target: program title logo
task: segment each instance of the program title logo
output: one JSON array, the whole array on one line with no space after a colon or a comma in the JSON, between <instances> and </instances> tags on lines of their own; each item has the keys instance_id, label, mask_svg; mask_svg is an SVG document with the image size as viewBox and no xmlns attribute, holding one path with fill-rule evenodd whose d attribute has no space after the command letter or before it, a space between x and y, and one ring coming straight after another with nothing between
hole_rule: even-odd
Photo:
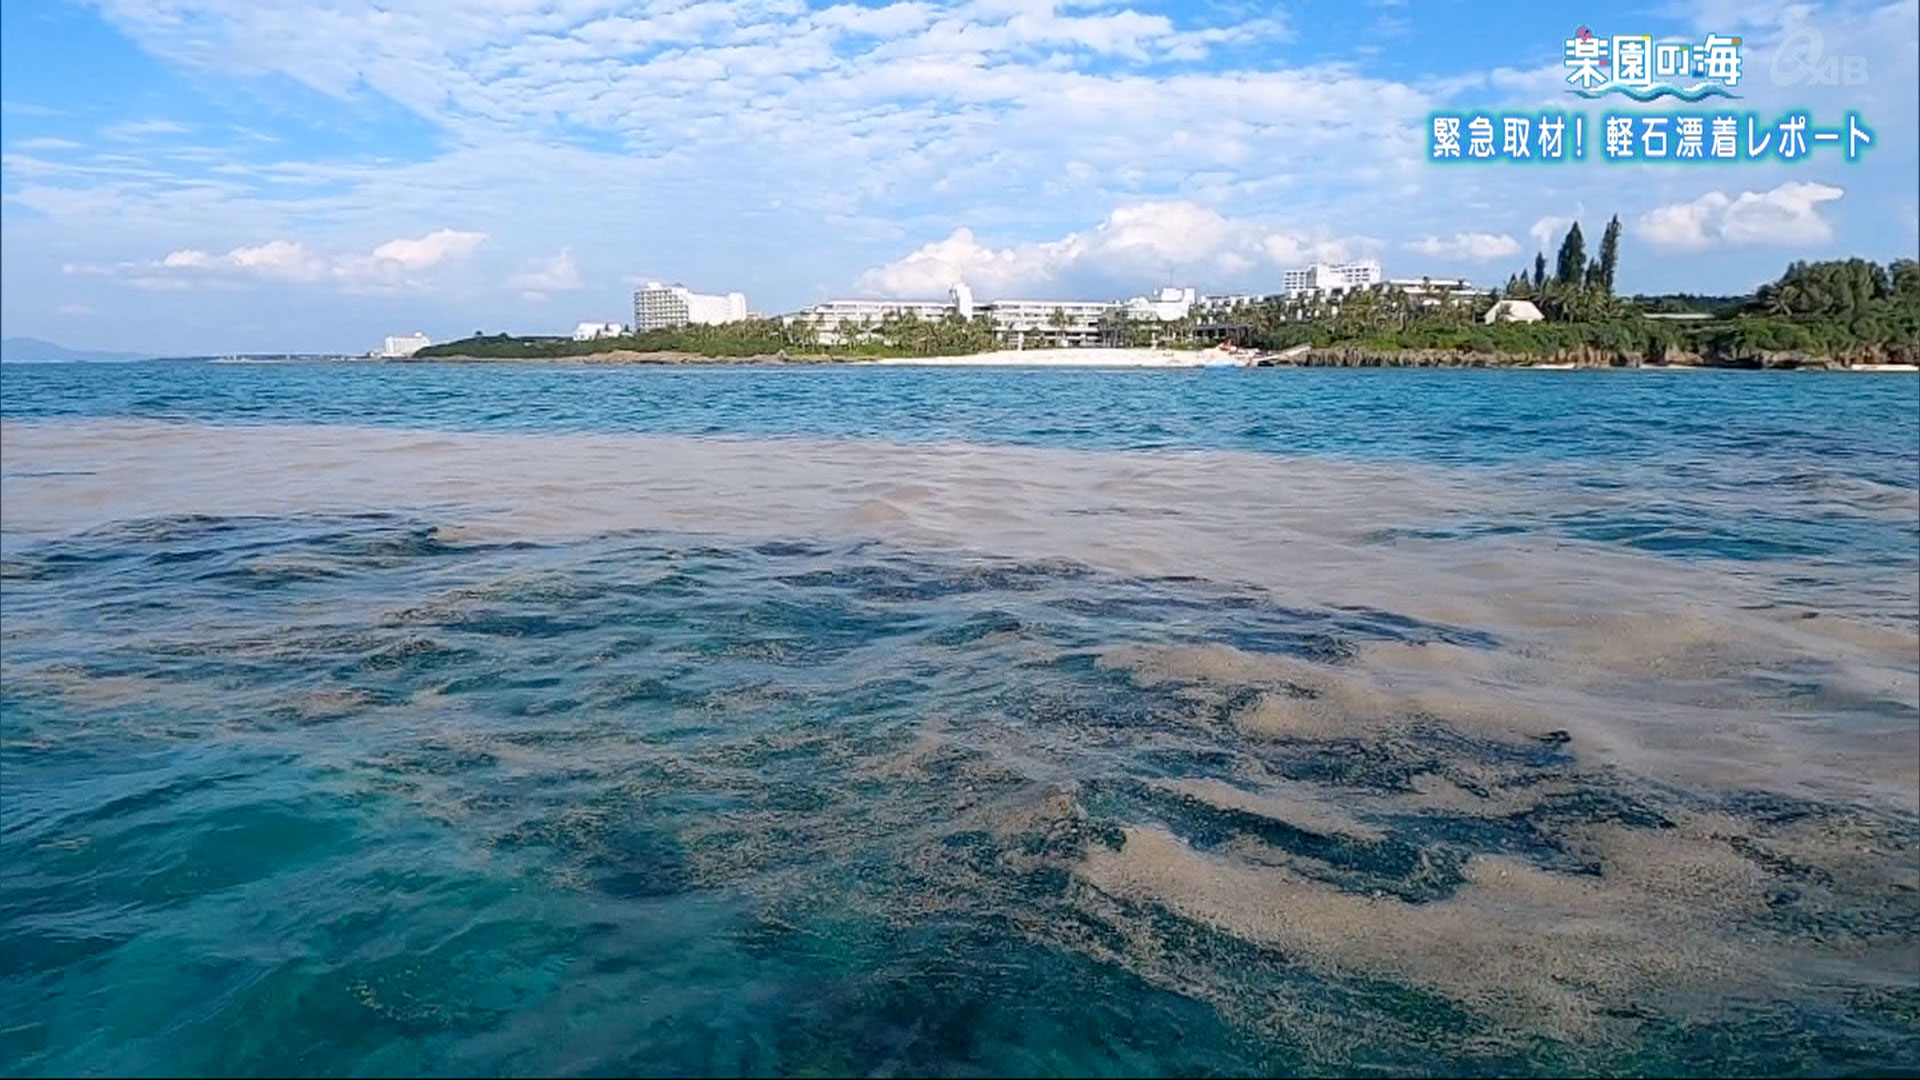
<instances>
[{"instance_id":1,"label":"program title logo","mask_svg":"<svg viewBox=\"0 0 1920 1080\"><path fill-rule=\"evenodd\" d=\"M1608 112L1592 127L1594 156L1606 162L1705 163L1806 161L1817 153L1840 155L1856 163L1875 139L1857 112L1844 112L1831 127L1816 125L1813 110L1797 109L1775 117L1725 106L1708 110ZM1619 95L1644 105L1667 97L1696 105L1711 97L1738 99L1744 64L1742 37L1710 33L1702 41L1658 40L1648 34L1601 37L1583 24L1564 43L1562 58L1570 94L1590 100ZM1429 160L1436 163L1489 162L1555 163L1588 158L1590 126L1585 112L1552 110L1539 112L1437 111L1429 116ZM1781 43L1770 70L1777 85L1834 82L1818 64L1818 33L1804 29ZM1863 59L1847 57L1847 84L1865 82ZM1812 59L1802 59L1786 45L1807 42ZM1782 62L1791 58L1801 65L1783 72ZM1841 58L1830 58L1827 66L1837 68Z\"/></svg>"}]
</instances>

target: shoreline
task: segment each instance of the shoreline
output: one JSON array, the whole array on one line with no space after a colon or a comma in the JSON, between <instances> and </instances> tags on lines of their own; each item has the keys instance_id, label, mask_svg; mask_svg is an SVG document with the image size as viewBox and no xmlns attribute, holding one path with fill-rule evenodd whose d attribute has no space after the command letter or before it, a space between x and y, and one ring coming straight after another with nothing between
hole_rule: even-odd
<instances>
[{"instance_id":1,"label":"shoreline","mask_svg":"<svg viewBox=\"0 0 1920 1080\"><path fill-rule=\"evenodd\" d=\"M1186 369L1217 367L1508 369L1512 370L1823 371L1869 373L1920 373L1920 364L1897 363L1842 364L1818 358L1793 357L1790 363L1776 363L1764 356L1749 364L1690 362L1666 363L1599 363L1502 354L1458 353L1412 349L1389 352L1333 348L1292 355L1229 353L1220 349L1118 348L1016 349L946 356L905 357L763 354L740 356L710 356L690 353L619 350L578 355L521 357L446 356L381 359L371 362L401 364L451 363L466 364L626 366L967 367L1111 369L1123 368Z\"/></svg>"},{"instance_id":2,"label":"shoreline","mask_svg":"<svg viewBox=\"0 0 1920 1080\"><path fill-rule=\"evenodd\" d=\"M952 356L879 358L866 362L879 366L976 367L1181 368L1246 366L1247 359L1217 348L1189 350L1121 347L1117 348L1069 348L1006 350Z\"/></svg>"}]
</instances>

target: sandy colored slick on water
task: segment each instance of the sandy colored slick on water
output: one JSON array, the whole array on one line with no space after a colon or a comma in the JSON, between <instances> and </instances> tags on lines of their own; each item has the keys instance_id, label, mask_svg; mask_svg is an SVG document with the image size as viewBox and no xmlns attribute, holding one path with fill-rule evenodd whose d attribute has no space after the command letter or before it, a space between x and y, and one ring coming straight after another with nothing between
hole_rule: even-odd
<instances>
[{"instance_id":1,"label":"sandy colored slick on water","mask_svg":"<svg viewBox=\"0 0 1920 1080\"><path fill-rule=\"evenodd\" d=\"M801 439L706 439L643 435L500 435L307 426L216 426L84 421L0 425L3 582L34 570L27 549L91 529L193 538L186 516L394 513L383 528L458 541L574 542L626 530L661 530L655 562L618 545L599 579L634 585L705 542L752 568L751 545L773 540L818 544L817 571L872 569L879 551L929 553L967 588L1010 565L1031 569L1031 607L953 646L901 629L879 671L837 663L708 690L677 719L711 726L704 739L642 739L624 702L651 680L578 649L570 713L537 713L563 691L528 691L523 713L481 723L479 696L430 687L390 697L323 679L233 715L279 710L306 752L443 822L505 820L476 850L543 844L568 854L542 866L555 886L589 892L602 869L634 863L620 824L669 792L732 792L736 801L675 825L689 887L742 898L801 928L813 903L869 904L904 929L953 912L1110 963L1288 1040L1319 1038L1344 1012L1290 979L1325 976L1343 991L1408 987L1522 1039L1625 1045L1648 1016L1715 1016L1723 994L1822 1002L1862 986L1912 986L1920 689L1912 576L1847 577L1805 560L1679 559L1534 532L1481 535L1443 528L1467 518L1577 506L1630 509L1634 495L1583 492L1551 469L1476 470L1216 452L1129 453ZM407 591L326 593L305 627L168 628L230 658L269 660L435 646L434 634L498 607L538 617L580 605L588 589L564 551L448 559L481 575ZM975 662L991 692L914 703L882 733L802 714L765 731L753 727L809 687L831 700L865 677L905 682ZM210 713L234 691L223 683L61 667L23 672L47 692L111 718L148 697L201 693ZM1227 635L1278 609L1269 626L1380 626L1292 655L1270 641L1182 639L1183 619ZM1910 491L1838 482L1821 498L1893 519L1914 509ZM326 564L264 543L234 561L258 579L326 571ZM1100 600L1147 596L1125 640L1098 640ZM1094 644L1023 633L1083 600ZM596 795L542 807L501 793L552 776ZM886 889L833 891L814 875L850 865L899 877ZM821 768L777 779L777 763L798 753ZM1016 590L987 584L972 595L997 608ZM1044 663L1075 650L1071 679ZM350 758L354 731L379 753Z\"/></svg>"},{"instance_id":2,"label":"sandy colored slick on water","mask_svg":"<svg viewBox=\"0 0 1920 1080\"><path fill-rule=\"evenodd\" d=\"M1845 588L1795 586L1796 562L1723 566L1534 536L1375 543L1380 534L1567 496L1546 480L1532 489L1480 472L1403 463L1381 465L1234 452L1109 452L785 438L756 440L608 434L506 435L319 426L206 426L129 420L3 424L5 542L67 534L115 521L173 516L398 511L437 522L443 537L564 540L633 528L750 537L861 540L1025 559L1067 559L1111 574L1188 576L1263 591L1287 605L1373 609L1492 635L1498 649L1375 645L1348 671L1260 656L1266 703L1243 720L1254 733L1362 728L1422 710L1460 722L1571 732L1580 751L1687 783L1758 784L1909 804L1916 777L1917 640L1911 617L1920 581L1876 579L1906 595L1850 607ZM1821 668L1820 693L1811 700L1774 688L1784 674L1811 664Z\"/></svg>"}]
</instances>

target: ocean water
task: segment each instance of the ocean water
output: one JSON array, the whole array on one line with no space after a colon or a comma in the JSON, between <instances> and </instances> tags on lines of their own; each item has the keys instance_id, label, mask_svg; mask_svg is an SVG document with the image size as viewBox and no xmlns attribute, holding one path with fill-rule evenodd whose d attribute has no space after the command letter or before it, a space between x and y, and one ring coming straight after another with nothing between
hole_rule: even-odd
<instances>
[{"instance_id":1,"label":"ocean water","mask_svg":"<svg viewBox=\"0 0 1920 1080\"><path fill-rule=\"evenodd\" d=\"M1060 371L154 364L4 368L0 388L0 1072L11 1074L1422 1074L1901 1074L1920 1067L1920 379L1899 375L1716 372Z\"/></svg>"}]
</instances>

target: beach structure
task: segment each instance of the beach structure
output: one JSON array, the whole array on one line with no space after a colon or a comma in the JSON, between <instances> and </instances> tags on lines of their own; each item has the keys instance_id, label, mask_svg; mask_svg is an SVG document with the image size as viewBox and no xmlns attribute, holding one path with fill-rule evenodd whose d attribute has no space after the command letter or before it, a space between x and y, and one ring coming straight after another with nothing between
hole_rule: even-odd
<instances>
[{"instance_id":1,"label":"beach structure","mask_svg":"<svg viewBox=\"0 0 1920 1080\"><path fill-rule=\"evenodd\" d=\"M431 344L430 340L422 333L416 332L408 335L387 336L384 340L383 347L378 356L384 359L396 359L410 357Z\"/></svg>"},{"instance_id":2,"label":"beach structure","mask_svg":"<svg viewBox=\"0 0 1920 1080\"><path fill-rule=\"evenodd\" d=\"M1154 320L1165 322L1173 322L1189 316L1199 302L1195 288L1169 286L1161 288L1154 296L1133 298L1125 301L1123 308L1129 317L1143 321Z\"/></svg>"},{"instance_id":3,"label":"beach structure","mask_svg":"<svg viewBox=\"0 0 1920 1080\"><path fill-rule=\"evenodd\" d=\"M1232 311L1239 308L1258 304L1270 298L1259 294L1211 294L1197 297L1193 305L1194 314L1205 316Z\"/></svg>"},{"instance_id":4,"label":"beach structure","mask_svg":"<svg viewBox=\"0 0 1920 1080\"><path fill-rule=\"evenodd\" d=\"M690 325L718 325L745 320L747 316L747 302L744 293L732 292L724 295L695 293L680 284L668 285L657 282L649 282L634 293L634 329L639 332Z\"/></svg>"},{"instance_id":5,"label":"beach structure","mask_svg":"<svg viewBox=\"0 0 1920 1080\"><path fill-rule=\"evenodd\" d=\"M1336 310L1344 298L1361 292L1395 290L1429 308L1450 302L1472 302L1488 296L1488 291L1463 278L1411 277L1383 278L1377 262L1365 261L1345 263L1321 263L1283 271L1283 290L1275 295L1237 294L1199 297L1193 307L1204 321L1220 321L1239 308L1293 301L1317 301Z\"/></svg>"},{"instance_id":6,"label":"beach structure","mask_svg":"<svg viewBox=\"0 0 1920 1080\"><path fill-rule=\"evenodd\" d=\"M1528 323L1544 321L1544 316L1535 304L1527 300L1503 299L1493 304L1484 315L1483 322L1489 324L1503 321Z\"/></svg>"},{"instance_id":7,"label":"beach structure","mask_svg":"<svg viewBox=\"0 0 1920 1080\"><path fill-rule=\"evenodd\" d=\"M1487 290L1476 287L1466 279L1424 277L1420 278L1400 278L1388 279L1383 283L1383 287L1397 290L1426 307L1433 307L1451 301L1461 301L1482 298L1487 295Z\"/></svg>"},{"instance_id":8,"label":"beach structure","mask_svg":"<svg viewBox=\"0 0 1920 1080\"><path fill-rule=\"evenodd\" d=\"M622 324L606 322L583 322L578 324L573 334L573 341L587 341L621 336L624 331Z\"/></svg>"}]
</instances>

